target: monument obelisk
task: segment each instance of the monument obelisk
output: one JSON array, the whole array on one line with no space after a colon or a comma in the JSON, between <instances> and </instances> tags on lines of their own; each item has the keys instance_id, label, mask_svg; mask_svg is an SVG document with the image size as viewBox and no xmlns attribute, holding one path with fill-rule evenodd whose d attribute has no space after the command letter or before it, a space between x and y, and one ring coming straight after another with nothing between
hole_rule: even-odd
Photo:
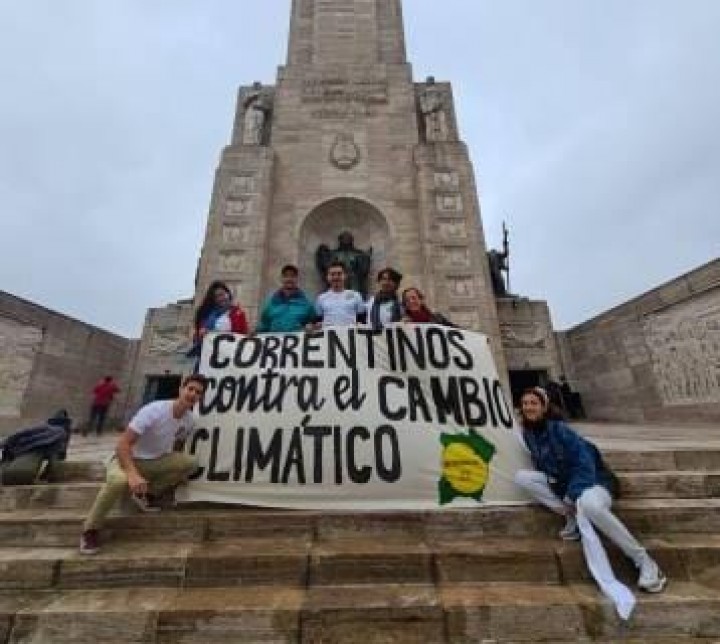
<instances>
[{"instance_id":1,"label":"monument obelisk","mask_svg":"<svg viewBox=\"0 0 720 644\"><path fill-rule=\"evenodd\" d=\"M240 88L231 144L223 151L216 177L198 275L197 292L202 293L213 278L226 280L253 319L264 296L274 287L280 267L287 262L299 265L304 288L312 294L322 287L315 265L315 252L320 244L336 247L339 233L350 231L358 248L372 250L372 272L391 264L405 274L404 286L416 285L424 290L432 307L445 313L460 326L484 332L490 337L500 373L505 373L495 299L491 288L474 174L466 146L460 138L450 83L428 80L416 84L406 58L401 0L293 0L287 63L279 69L276 85L251 84Z\"/></svg>"}]
</instances>

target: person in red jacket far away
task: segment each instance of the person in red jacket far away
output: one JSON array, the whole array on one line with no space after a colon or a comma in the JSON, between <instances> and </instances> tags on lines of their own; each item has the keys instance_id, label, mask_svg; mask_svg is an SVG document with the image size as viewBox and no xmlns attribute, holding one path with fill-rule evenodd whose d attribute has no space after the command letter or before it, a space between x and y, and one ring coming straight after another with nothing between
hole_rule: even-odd
<instances>
[{"instance_id":1,"label":"person in red jacket far away","mask_svg":"<svg viewBox=\"0 0 720 644\"><path fill-rule=\"evenodd\" d=\"M112 376L108 375L102 380L96 384L92 391L93 401L91 408L89 421L83 431L83 436L87 435L88 430L92 431L93 426L98 436L100 436L106 419L108 410L112 402L114 397L120 390Z\"/></svg>"}]
</instances>

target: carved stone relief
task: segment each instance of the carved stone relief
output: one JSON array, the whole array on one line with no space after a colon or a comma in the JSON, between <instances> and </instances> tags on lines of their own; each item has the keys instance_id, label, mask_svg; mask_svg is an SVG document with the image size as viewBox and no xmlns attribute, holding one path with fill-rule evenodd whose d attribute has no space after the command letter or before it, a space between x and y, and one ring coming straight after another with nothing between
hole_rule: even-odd
<instances>
[{"instance_id":1,"label":"carved stone relief","mask_svg":"<svg viewBox=\"0 0 720 644\"><path fill-rule=\"evenodd\" d=\"M178 330L169 330L153 329L151 337L148 352L151 355L168 355L180 353L186 353L190 347L191 342L187 332L184 333Z\"/></svg>"},{"instance_id":2,"label":"carved stone relief","mask_svg":"<svg viewBox=\"0 0 720 644\"><path fill-rule=\"evenodd\" d=\"M436 201L438 210L442 212L461 212L463 208L462 198L461 194L442 193L444 194L436 194Z\"/></svg>"},{"instance_id":3,"label":"carved stone relief","mask_svg":"<svg viewBox=\"0 0 720 644\"><path fill-rule=\"evenodd\" d=\"M255 177L252 175L240 175L231 177L228 184L227 195L228 199L233 200L238 200L247 195L255 192Z\"/></svg>"},{"instance_id":4,"label":"carved stone relief","mask_svg":"<svg viewBox=\"0 0 720 644\"><path fill-rule=\"evenodd\" d=\"M464 220L459 220L457 221L443 221L437 223L437 228L441 238L448 239L462 239L466 238L468 233L466 224Z\"/></svg>"},{"instance_id":5,"label":"carved stone relief","mask_svg":"<svg viewBox=\"0 0 720 644\"><path fill-rule=\"evenodd\" d=\"M249 242L250 238L250 230L249 226L233 225L224 225L222 230L223 242L226 244L245 244Z\"/></svg>"},{"instance_id":6,"label":"carved stone relief","mask_svg":"<svg viewBox=\"0 0 720 644\"><path fill-rule=\"evenodd\" d=\"M420 112L423 118L425 140L429 143L449 140L449 132L447 112L447 108L448 98L443 90L434 83L434 80L428 78L428 83L420 94L418 99Z\"/></svg>"},{"instance_id":7,"label":"carved stone relief","mask_svg":"<svg viewBox=\"0 0 720 644\"><path fill-rule=\"evenodd\" d=\"M466 268L470 266L470 252L468 248L450 247L442 247L440 251L440 262L443 267L450 268Z\"/></svg>"},{"instance_id":8,"label":"carved stone relief","mask_svg":"<svg viewBox=\"0 0 720 644\"><path fill-rule=\"evenodd\" d=\"M244 270L246 266L246 254L242 252L226 252L219 255L219 270L222 272L240 272Z\"/></svg>"},{"instance_id":9,"label":"carved stone relief","mask_svg":"<svg viewBox=\"0 0 720 644\"><path fill-rule=\"evenodd\" d=\"M330 163L340 170L348 171L355 167L360 161L360 151L355 141L353 134L349 133L340 133L337 136L330 152Z\"/></svg>"},{"instance_id":10,"label":"carved stone relief","mask_svg":"<svg viewBox=\"0 0 720 644\"><path fill-rule=\"evenodd\" d=\"M480 328L480 317L478 312L474 311L466 310L450 309L449 317L452 322L461 328L471 330L476 330Z\"/></svg>"},{"instance_id":11,"label":"carved stone relief","mask_svg":"<svg viewBox=\"0 0 720 644\"><path fill-rule=\"evenodd\" d=\"M665 311L648 316L644 322L643 327L660 396L666 405L720 403L720 288L707 294L673 307Z\"/></svg>"},{"instance_id":12,"label":"carved stone relief","mask_svg":"<svg viewBox=\"0 0 720 644\"><path fill-rule=\"evenodd\" d=\"M252 201L246 198L232 200L227 202L225 208L225 216L232 218L240 217L250 215L252 208Z\"/></svg>"},{"instance_id":13,"label":"carved stone relief","mask_svg":"<svg viewBox=\"0 0 720 644\"><path fill-rule=\"evenodd\" d=\"M272 98L261 88L263 87L257 82L253 87L252 91L247 95L243 103L244 107L243 126L243 145L256 146L264 145L268 140L269 123L272 111Z\"/></svg>"},{"instance_id":14,"label":"carved stone relief","mask_svg":"<svg viewBox=\"0 0 720 644\"><path fill-rule=\"evenodd\" d=\"M436 189L452 191L458 189L460 184L458 172L453 171L437 171L434 175L434 183Z\"/></svg>"},{"instance_id":15,"label":"carved stone relief","mask_svg":"<svg viewBox=\"0 0 720 644\"><path fill-rule=\"evenodd\" d=\"M43 337L43 332L41 328L18 321L11 318L0 316L0 417L13 417L22 415L22 404L24 396L29 385L36 354L41 348Z\"/></svg>"},{"instance_id":16,"label":"carved stone relief","mask_svg":"<svg viewBox=\"0 0 720 644\"><path fill-rule=\"evenodd\" d=\"M452 277L447 280L449 293L452 297L465 298L471 298L476 296L475 282L472 277Z\"/></svg>"},{"instance_id":17,"label":"carved stone relief","mask_svg":"<svg viewBox=\"0 0 720 644\"><path fill-rule=\"evenodd\" d=\"M502 343L505 348L543 349L547 348L547 335L542 326L536 323L528 322L530 323L514 324L501 323L500 327Z\"/></svg>"}]
</instances>

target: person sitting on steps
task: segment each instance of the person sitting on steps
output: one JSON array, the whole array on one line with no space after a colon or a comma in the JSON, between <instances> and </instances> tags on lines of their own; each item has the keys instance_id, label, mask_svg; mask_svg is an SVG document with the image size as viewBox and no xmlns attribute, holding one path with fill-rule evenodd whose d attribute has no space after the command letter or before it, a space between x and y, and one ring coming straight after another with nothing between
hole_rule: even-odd
<instances>
[{"instance_id":1,"label":"person sitting on steps","mask_svg":"<svg viewBox=\"0 0 720 644\"><path fill-rule=\"evenodd\" d=\"M142 407L133 418L118 440L115 455L108 465L106 479L83 525L83 531L80 542L80 553L93 554L99 550L99 531L106 517L120 498L129 490L132 499L142 511L151 512L160 510L157 500L158 495L174 491L175 487L186 480L197 467L196 457L175 450L178 443L183 441L192 433L195 421L191 410L203 395L206 387L206 378L199 374L193 374L185 379L175 400L156 401Z\"/></svg>"},{"instance_id":2,"label":"person sitting on steps","mask_svg":"<svg viewBox=\"0 0 720 644\"><path fill-rule=\"evenodd\" d=\"M523 437L537 471L521 470L516 473L515 482L537 501L566 518L566 524L559 536L566 540L579 540L581 536L576 518L579 511L629 558L639 570L638 588L656 594L664 589L667 580L656 563L611 510L612 500L611 492L616 486L615 476L605 464L597 447L579 435L555 414L546 391L538 386L525 391L522 395L520 412Z\"/></svg>"}]
</instances>

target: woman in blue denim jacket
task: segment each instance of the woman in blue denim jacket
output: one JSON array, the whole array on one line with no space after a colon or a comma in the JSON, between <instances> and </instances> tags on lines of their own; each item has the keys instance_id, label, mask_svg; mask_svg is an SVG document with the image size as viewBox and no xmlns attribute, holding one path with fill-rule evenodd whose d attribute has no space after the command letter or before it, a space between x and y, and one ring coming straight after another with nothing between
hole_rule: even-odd
<instances>
[{"instance_id":1,"label":"woman in blue denim jacket","mask_svg":"<svg viewBox=\"0 0 720 644\"><path fill-rule=\"evenodd\" d=\"M575 515L580 510L595 527L620 548L634 563L639 571L638 587L648 592L661 592L666 584L666 578L641 544L633 537L625 526L611 511L614 476L605 464L596 446L580 436L563 421L551 418L549 398L544 389L537 387L524 391L521 400L521 419L524 440L530 452L536 471L524 470L518 471L515 478L517 484L524 489L535 499L553 511L566 517L566 524L560 533L561 538L568 540L581 539Z\"/></svg>"}]
</instances>

